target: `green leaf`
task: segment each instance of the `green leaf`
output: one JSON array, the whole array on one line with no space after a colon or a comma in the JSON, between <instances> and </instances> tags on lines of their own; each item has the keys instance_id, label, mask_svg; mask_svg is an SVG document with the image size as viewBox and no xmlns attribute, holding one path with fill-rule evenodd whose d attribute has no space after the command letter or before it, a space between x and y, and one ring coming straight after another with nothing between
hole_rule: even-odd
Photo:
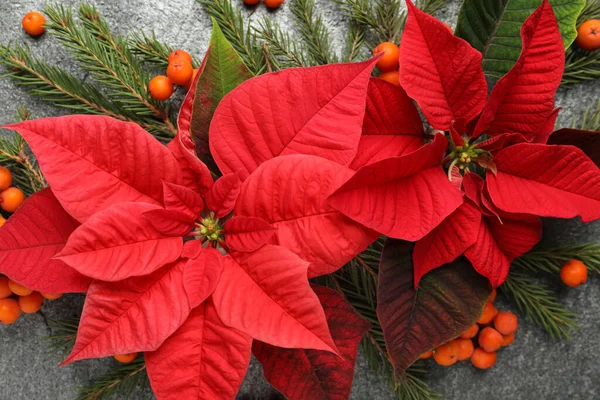
<instances>
[{"instance_id":1,"label":"green leaf","mask_svg":"<svg viewBox=\"0 0 600 400\"><path fill-rule=\"evenodd\" d=\"M486 75L493 84L511 69L519 57L521 50L521 43L520 30L523 23L540 4L541 0L464 0L459 14L456 35L466 40L475 48L483 53L483 67ZM569 47L577 36L576 21L586 2L585 0L549 0L558 21L565 47Z\"/></svg>"},{"instance_id":2,"label":"green leaf","mask_svg":"<svg viewBox=\"0 0 600 400\"><path fill-rule=\"evenodd\" d=\"M244 81L253 77L253 75L244 63L242 59L225 37L217 22L213 19L213 29L209 46L199 73L201 74L197 82L191 118L191 133L195 143L198 156L204 160L209 155L208 140L210 122L217 106L224 96Z\"/></svg>"},{"instance_id":3,"label":"green leaf","mask_svg":"<svg viewBox=\"0 0 600 400\"><path fill-rule=\"evenodd\" d=\"M383 250L379 272L377 316L382 326L387 350L394 366L397 378L402 378L407 368L416 361L424 353L456 337L473 325L482 314L484 306L491 294L491 288L487 279L477 273L470 264L462 257L454 262L432 271L424 276L415 291L413 284L413 273L412 252L414 244L400 240L388 239Z\"/></svg>"}]
</instances>

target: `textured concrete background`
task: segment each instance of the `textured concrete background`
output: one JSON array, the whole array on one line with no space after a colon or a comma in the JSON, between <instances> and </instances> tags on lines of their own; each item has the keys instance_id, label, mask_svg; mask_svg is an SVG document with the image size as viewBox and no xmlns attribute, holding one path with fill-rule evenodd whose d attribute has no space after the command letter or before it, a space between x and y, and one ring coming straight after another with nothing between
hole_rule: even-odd
<instances>
[{"instance_id":1,"label":"textured concrete background","mask_svg":"<svg viewBox=\"0 0 600 400\"><path fill-rule=\"evenodd\" d=\"M500 352L496 366L487 372L477 371L466 362L446 369L434 365L428 382L448 399L600 399L600 374L598 333L600 329L600 287L598 277L579 289L565 289L557 285L561 298L568 307L580 314L579 321L581 328L570 341L557 343L529 321L523 320L514 345ZM59 357L46 353L46 345L40 338L49 334L43 315L39 313L22 318L12 326L0 326L0 399L73 399L76 393L74 387L82 385L108 369L115 362L109 359L78 362L68 367L58 369ZM193 0L94 0L97 6L112 28L123 35L133 31L154 29L161 40L200 57L206 50L210 33L209 19L201 7ZM56 41L47 36L35 41L21 31L20 22L25 12L41 9L47 2L39 0L0 0L0 44L16 41L29 43L35 54L47 62L58 64L70 72L84 76ZM0 124L11 122L18 106L27 105L35 118L60 114L60 111L29 96L7 79L0 81ZM560 91L557 101L563 108L560 119L562 125L569 125L574 115L581 115L586 106L597 103L600 81ZM583 225L576 221L546 221L545 237L554 241L581 242L598 240L600 224ZM359 358L355 377L352 399L388 400L393 398L379 378L367 371L364 359ZM342 47L345 22L332 0L317 0L317 8L330 28L335 45ZM263 381L260 366L253 362L239 398L252 399L270 399L270 387ZM48 318L62 318L79 313L83 303L83 296L69 295L54 302L45 302L42 313ZM453 0L436 16L454 26L459 4L459 0ZM269 15L293 30L290 14L285 5L282 9ZM150 392L134 394L135 399L153 398ZM261 6L252 18L265 14L266 10ZM79 4L74 0L59 2L65 4ZM507 308L499 297L500 304Z\"/></svg>"}]
</instances>

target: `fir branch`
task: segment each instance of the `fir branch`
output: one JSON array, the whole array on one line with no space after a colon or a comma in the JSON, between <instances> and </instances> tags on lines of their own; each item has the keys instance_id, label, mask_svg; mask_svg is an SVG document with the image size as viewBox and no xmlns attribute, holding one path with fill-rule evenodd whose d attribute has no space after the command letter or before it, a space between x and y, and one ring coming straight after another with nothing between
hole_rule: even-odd
<instances>
[{"instance_id":1,"label":"fir branch","mask_svg":"<svg viewBox=\"0 0 600 400\"><path fill-rule=\"evenodd\" d=\"M439 11L445 6L446 2L445 0L417 0L416 2L416 6L423 11L428 14L433 15Z\"/></svg>"},{"instance_id":2,"label":"fir branch","mask_svg":"<svg viewBox=\"0 0 600 400\"><path fill-rule=\"evenodd\" d=\"M165 68L168 66L168 56L175 50L172 47L157 40L154 30L152 32L152 36L148 36L145 32L139 33L133 33L129 40L129 45L133 53L137 55L144 62L152 65L156 67Z\"/></svg>"},{"instance_id":3,"label":"fir branch","mask_svg":"<svg viewBox=\"0 0 600 400\"><path fill-rule=\"evenodd\" d=\"M578 327L575 314L567 310L560 304L552 290L544 284L536 281L535 275L528 271L513 266L505 282L500 287L501 292L511 301L515 304L520 312L524 313L528 316L537 324L542 327L549 333L551 337L558 340L570 338L570 333Z\"/></svg>"},{"instance_id":4,"label":"fir branch","mask_svg":"<svg viewBox=\"0 0 600 400\"><path fill-rule=\"evenodd\" d=\"M573 121L572 128L576 128L584 130L600 131L600 100L597 105L593 111L591 107L587 107L582 117L581 123L579 123L577 118L575 117Z\"/></svg>"},{"instance_id":5,"label":"fir branch","mask_svg":"<svg viewBox=\"0 0 600 400\"><path fill-rule=\"evenodd\" d=\"M273 69L278 70L285 68L296 67L304 67L309 65L303 53L298 46L298 42L291 39L289 32L284 32L279 25L270 18L265 17L258 22L258 27L252 27L253 31L257 38L268 44L271 56L269 59L273 65Z\"/></svg>"},{"instance_id":6,"label":"fir branch","mask_svg":"<svg viewBox=\"0 0 600 400\"><path fill-rule=\"evenodd\" d=\"M255 37L251 34L250 27L245 28L244 19L241 8L232 5L232 0L195 0L204 6L210 16L216 20L226 38L232 45L243 59L246 65L255 76L264 72L266 68L266 63L261 45L257 43Z\"/></svg>"},{"instance_id":7,"label":"fir branch","mask_svg":"<svg viewBox=\"0 0 600 400\"><path fill-rule=\"evenodd\" d=\"M176 133L176 129L169 116L165 106L150 98L147 87L150 78L148 74L143 71L138 60L133 57L126 43L122 38L113 36L110 32L105 22L101 20L96 10L91 6L84 4L80 6L79 15L83 22L80 26L74 22L71 9L61 5L49 6L43 11L48 15L50 22L47 27L67 48L81 64L84 69L90 72L93 79L105 87L108 98L122 109L126 117L143 123L164 125L159 129L168 137L173 137Z\"/></svg>"},{"instance_id":8,"label":"fir branch","mask_svg":"<svg viewBox=\"0 0 600 400\"><path fill-rule=\"evenodd\" d=\"M555 276L559 273L561 268L568 260L575 259L582 261L591 273L600 273L600 244L596 243L587 243L579 245L566 245L551 249L539 248L534 249L517 259L513 261L513 266L529 271L535 274L542 271Z\"/></svg>"},{"instance_id":9,"label":"fir branch","mask_svg":"<svg viewBox=\"0 0 600 400\"><path fill-rule=\"evenodd\" d=\"M600 0L587 0L585 5L580 14L577 20L577 26L588 20L592 19L596 19L600 18Z\"/></svg>"},{"instance_id":10,"label":"fir branch","mask_svg":"<svg viewBox=\"0 0 600 400\"><path fill-rule=\"evenodd\" d=\"M362 29L355 23L351 21L349 25L343 56L343 60L349 62L353 62L359 60L362 54L361 49L366 45L366 40L365 31Z\"/></svg>"},{"instance_id":11,"label":"fir branch","mask_svg":"<svg viewBox=\"0 0 600 400\"><path fill-rule=\"evenodd\" d=\"M125 397L130 396L139 385L144 386L148 386L148 382L145 363L143 357L139 356L132 363L121 365L111 370L87 386L79 387L79 393L76 400L93 400L108 399L113 396L118 394Z\"/></svg>"},{"instance_id":12,"label":"fir branch","mask_svg":"<svg viewBox=\"0 0 600 400\"><path fill-rule=\"evenodd\" d=\"M331 51L331 43L328 30L323 21L320 15L315 15L314 8L314 0L293 0L290 4L290 9L298 25L300 33L306 47L309 60L311 65L323 65L337 62L339 58Z\"/></svg>"},{"instance_id":13,"label":"fir branch","mask_svg":"<svg viewBox=\"0 0 600 400\"><path fill-rule=\"evenodd\" d=\"M52 330L52 335L41 338L49 342L49 351L52 353L56 353L62 356L66 356L74 347L80 318L69 318L71 319L57 320L48 320L48 327Z\"/></svg>"}]
</instances>

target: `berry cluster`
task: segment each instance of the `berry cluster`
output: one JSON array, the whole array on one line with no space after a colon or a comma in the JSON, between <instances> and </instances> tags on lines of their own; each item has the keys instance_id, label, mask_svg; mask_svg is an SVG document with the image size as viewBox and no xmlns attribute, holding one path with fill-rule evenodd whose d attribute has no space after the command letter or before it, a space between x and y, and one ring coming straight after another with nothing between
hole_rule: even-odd
<instances>
[{"instance_id":1,"label":"berry cluster","mask_svg":"<svg viewBox=\"0 0 600 400\"><path fill-rule=\"evenodd\" d=\"M470 359L472 364L478 369L488 369L494 365L497 357L496 352L501 348L510 345L514 340L518 325L518 318L513 312L501 312L493 305L496 295L495 288L490 299L486 305L482 315L477 322L457 338L422 355L422 359L433 357L438 364L444 366L450 366L459 361Z\"/></svg>"},{"instance_id":2,"label":"berry cluster","mask_svg":"<svg viewBox=\"0 0 600 400\"><path fill-rule=\"evenodd\" d=\"M53 300L60 298L63 294L52 294L36 292L3 276L0 276L0 323L7 325L11 324L18 320L21 312L28 314L37 312L41 307L44 299Z\"/></svg>"},{"instance_id":3,"label":"berry cluster","mask_svg":"<svg viewBox=\"0 0 600 400\"><path fill-rule=\"evenodd\" d=\"M11 186L13 182L12 174L8 168L0 166L0 207L5 211L11 213L15 212L21 205L25 199L25 195L20 189ZM0 215L0 228L7 221Z\"/></svg>"},{"instance_id":4,"label":"berry cluster","mask_svg":"<svg viewBox=\"0 0 600 400\"><path fill-rule=\"evenodd\" d=\"M186 51L178 49L174 51L169 55L166 76L162 75L155 76L149 83L148 88L151 96L156 100L163 101L171 97L174 91L174 85L179 85L185 87L188 91L199 70L193 68L191 55Z\"/></svg>"},{"instance_id":5,"label":"berry cluster","mask_svg":"<svg viewBox=\"0 0 600 400\"><path fill-rule=\"evenodd\" d=\"M265 5L269 8L271 9L275 9L280 7L284 2L284 0L263 0ZM260 3L260 0L243 0L243 3L248 6L251 6L256 5Z\"/></svg>"}]
</instances>

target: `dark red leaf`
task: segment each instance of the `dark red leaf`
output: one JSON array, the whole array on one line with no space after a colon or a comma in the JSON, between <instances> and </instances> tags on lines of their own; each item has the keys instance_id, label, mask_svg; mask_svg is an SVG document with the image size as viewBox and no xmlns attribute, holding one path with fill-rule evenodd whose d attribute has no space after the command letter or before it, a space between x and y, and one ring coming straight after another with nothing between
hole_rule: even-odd
<instances>
[{"instance_id":1,"label":"dark red leaf","mask_svg":"<svg viewBox=\"0 0 600 400\"><path fill-rule=\"evenodd\" d=\"M267 222L259 218L240 216L236 216L226 222L224 226L225 238L227 246L233 250L248 252L256 250L268 242L271 237L275 234L277 229Z\"/></svg>"},{"instance_id":2,"label":"dark red leaf","mask_svg":"<svg viewBox=\"0 0 600 400\"><path fill-rule=\"evenodd\" d=\"M576 147L583 151L596 165L600 167L600 131L590 131L574 129L560 129L552 134L549 138L548 144L555 145L571 145Z\"/></svg>"},{"instance_id":3,"label":"dark red leaf","mask_svg":"<svg viewBox=\"0 0 600 400\"><path fill-rule=\"evenodd\" d=\"M478 274L464 259L460 258L455 262L436 269L425 275L419 284L419 288L415 290L413 283L412 251L413 245L407 242L389 239L384 246L379 273L379 278L377 314L382 327L387 348L398 378L403 377L407 368L424 353L456 337L476 322L481 315L483 308L491 293L491 288L486 279Z\"/></svg>"}]
</instances>

